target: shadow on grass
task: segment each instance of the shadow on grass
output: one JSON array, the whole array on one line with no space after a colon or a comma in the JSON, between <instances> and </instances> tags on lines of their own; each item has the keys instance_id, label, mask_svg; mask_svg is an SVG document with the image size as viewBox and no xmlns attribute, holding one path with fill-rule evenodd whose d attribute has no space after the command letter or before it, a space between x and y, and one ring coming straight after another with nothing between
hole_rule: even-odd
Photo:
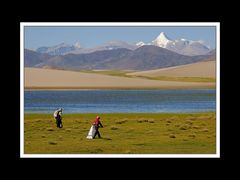
<instances>
[{"instance_id":1,"label":"shadow on grass","mask_svg":"<svg viewBox=\"0 0 240 180\"><path fill-rule=\"evenodd\" d=\"M107 140L113 140L110 138L102 138L100 139Z\"/></svg>"}]
</instances>

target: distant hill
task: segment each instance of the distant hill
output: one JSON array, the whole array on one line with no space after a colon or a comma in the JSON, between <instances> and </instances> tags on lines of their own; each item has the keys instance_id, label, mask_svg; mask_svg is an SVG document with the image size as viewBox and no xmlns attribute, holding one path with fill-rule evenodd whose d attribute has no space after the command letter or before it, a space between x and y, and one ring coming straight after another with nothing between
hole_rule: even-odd
<instances>
[{"instance_id":1,"label":"distant hill","mask_svg":"<svg viewBox=\"0 0 240 180\"><path fill-rule=\"evenodd\" d=\"M73 45L69 45L65 43L61 43L61 44L49 47L40 47L36 49L36 52L41 53L45 53L51 55L63 55L76 50L80 49L82 48L78 47L78 44Z\"/></svg>"},{"instance_id":2,"label":"distant hill","mask_svg":"<svg viewBox=\"0 0 240 180\"><path fill-rule=\"evenodd\" d=\"M207 55L211 55L216 56L216 49L214 49L210 51Z\"/></svg>"},{"instance_id":3,"label":"distant hill","mask_svg":"<svg viewBox=\"0 0 240 180\"><path fill-rule=\"evenodd\" d=\"M76 44L71 45L64 43L59 44L54 46L44 47L40 47L36 49L36 52L50 54L48 55L53 55L60 56L58 55L77 54L83 54L92 53L98 51L108 50L121 49L128 49L133 50L137 48L137 46L135 45L133 45L123 41L115 40L116 41L111 41L107 42L95 47L89 48L85 48L81 47L79 42L75 43Z\"/></svg>"},{"instance_id":4,"label":"distant hill","mask_svg":"<svg viewBox=\"0 0 240 180\"><path fill-rule=\"evenodd\" d=\"M205 55L195 56L188 56L182 55L166 49L160 47L149 45L146 46L143 46L133 51L131 51L123 56L117 61L111 62L107 62L109 63L105 66L109 69L120 69L141 70L147 70L161 68L174 66L178 65L191 63L199 61L206 58L206 56Z\"/></svg>"},{"instance_id":5,"label":"distant hill","mask_svg":"<svg viewBox=\"0 0 240 180\"><path fill-rule=\"evenodd\" d=\"M47 65L52 67L64 69L80 70L83 69L106 69L106 65L109 61L114 62L112 61L117 61L122 56L128 53L131 50L125 49L116 49L111 51L107 50L101 51L96 51L92 53L86 54L69 54L62 56L56 56L51 58L47 60L47 63L42 65L43 66Z\"/></svg>"},{"instance_id":6,"label":"distant hill","mask_svg":"<svg viewBox=\"0 0 240 180\"><path fill-rule=\"evenodd\" d=\"M200 61L208 58L212 56L210 55L188 56L179 54L164 48L159 47L151 45L142 46L134 50L123 48L119 48L110 50L96 51L91 53L85 54L71 54L55 56L51 56L47 54L39 53L30 50L26 50L24 55L25 59L25 67L42 67L40 68L49 67L59 69L79 70L84 69L106 69L129 70L149 70L154 69L174 66L192 63Z\"/></svg>"},{"instance_id":7,"label":"distant hill","mask_svg":"<svg viewBox=\"0 0 240 180\"><path fill-rule=\"evenodd\" d=\"M216 61L212 61L214 60L210 61L203 61L195 63L177 66L166 68L152 70L129 73L126 75L135 76L155 77L163 76L166 77L202 77L202 78L206 77L211 78L215 78L216 76Z\"/></svg>"},{"instance_id":8,"label":"distant hill","mask_svg":"<svg viewBox=\"0 0 240 180\"><path fill-rule=\"evenodd\" d=\"M204 61L216 61L216 49L215 49L211 51L206 55L208 55L210 56L203 60Z\"/></svg>"},{"instance_id":9,"label":"distant hill","mask_svg":"<svg viewBox=\"0 0 240 180\"><path fill-rule=\"evenodd\" d=\"M47 64L47 62L50 58L54 57L53 56L46 54L36 52L31 50L25 49L24 52L24 66L27 67L37 67L42 65L40 64Z\"/></svg>"}]
</instances>

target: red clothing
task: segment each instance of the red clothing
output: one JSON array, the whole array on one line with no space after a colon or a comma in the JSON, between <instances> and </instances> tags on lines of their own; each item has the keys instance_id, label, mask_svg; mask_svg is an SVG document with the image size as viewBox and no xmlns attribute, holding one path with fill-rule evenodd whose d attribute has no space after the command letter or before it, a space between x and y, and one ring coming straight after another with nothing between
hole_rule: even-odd
<instances>
[{"instance_id":1,"label":"red clothing","mask_svg":"<svg viewBox=\"0 0 240 180\"><path fill-rule=\"evenodd\" d=\"M97 126L98 128L99 124L102 128L102 125L100 121L100 117L98 116L97 115L96 119L93 124Z\"/></svg>"},{"instance_id":2,"label":"red clothing","mask_svg":"<svg viewBox=\"0 0 240 180\"><path fill-rule=\"evenodd\" d=\"M98 130L100 128L98 127L103 127L100 121L100 118L101 117L97 116L95 121L93 123L94 126L96 131L94 135L93 136L93 140L97 134L100 139L101 137L101 136Z\"/></svg>"}]
</instances>

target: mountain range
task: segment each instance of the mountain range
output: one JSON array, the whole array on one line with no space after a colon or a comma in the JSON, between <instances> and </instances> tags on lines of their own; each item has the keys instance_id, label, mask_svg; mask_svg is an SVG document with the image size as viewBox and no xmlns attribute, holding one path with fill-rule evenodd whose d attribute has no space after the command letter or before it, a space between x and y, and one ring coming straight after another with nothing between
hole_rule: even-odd
<instances>
[{"instance_id":1,"label":"mountain range","mask_svg":"<svg viewBox=\"0 0 240 180\"><path fill-rule=\"evenodd\" d=\"M58 69L79 70L88 69L104 69L127 70L148 70L167 67L179 65L192 63L208 59L214 55L210 54L193 56L188 56L176 53L165 48L152 45L144 45L137 48L129 49L131 48L120 48L120 44L118 47L110 49L105 49L91 52L87 53L58 55L52 55L45 53L41 53L25 49L24 53L25 67L55 68Z\"/></svg>"},{"instance_id":2,"label":"mountain range","mask_svg":"<svg viewBox=\"0 0 240 180\"><path fill-rule=\"evenodd\" d=\"M182 38L178 40L172 40L169 38L167 36L164 32L161 32L159 36L154 40L153 39L152 44L157 46L160 47L165 48L172 51L176 52L180 54L192 56L197 55L202 55L206 54L211 50L200 41L195 41L189 40Z\"/></svg>"},{"instance_id":3,"label":"mountain range","mask_svg":"<svg viewBox=\"0 0 240 180\"><path fill-rule=\"evenodd\" d=\"M35 50L24 49L24 59L25 67L51 68L60 69L76 70L93 69L103 69L126 70L149 70L174 66L192 63L207 60L214 60L215 58L216 50L211 50L200 41L195 41L184 39L172 40L162 31L154 40L149 43L145 43L141 41L135 44L130 44L123 41L111 41L92 48L83 48L78 41L75 44L71 45L64 43L54 46L48 47L40 47Z\"/></svg>"},{"instance_id":4,"label":"mountain range","mask_svg":"<svg viewBox=\"0 0 240 180\"><path fill-rule=\"evenodd\" d=\"M77 43L73 45L69 45L65 43L61 43L61 44L50 47L40 47L36 49L36 52L41 53L45 53L51 55L64 55L76 50L81 49L79 44L77 41Z\"/></svg>"},{"instance_id":5,"label":"mountain range","mask_svg":"<svg viewBox=\"0 0 240 180\"><path fill-rule=\"evenodd\" d=\"M36 52L41 53L45 53L51 55L56 55L77 54L83 54L95 52L95 51L112 50L126 48L124 49L134 50L142 46L152 45L170 50L179 54L190 56L200 55L204 55L208 53L211 49L202 43L202 41L197 41L189 40L182 38L177 40L173 40L167 36L164 32L161 32L154 40L148 43L144 43L143 41L140 41L135 44L131 44L127 42L121 41L116 41L118 40L107 42L98 46L90 48L85 48L81 47L80 43L78 42L72 45L69 45L65 43L62 43L58 45L47 47L40 47L35 50Z\"/></svg>"},{"instance_id":6,"label":"mountain range","mask_svg":"<svg viewBox=\"0 0 240 180\"><path fill-rule=\"evenodd\" d=\"M49 47L40 47L36 49L36 52L42 53L46 53L50 55L57 55L76 54L84 54L91 53L96 51L111 50L124 48L132 50L137 48L137 46L136 45L132 45L126 42L122 41L110 41L101 45L91 48L83 48L81 47L79 42L78 42L73 45L69 45L65 43L62 43L58 45Z\"/></svg>"}]
</instances>

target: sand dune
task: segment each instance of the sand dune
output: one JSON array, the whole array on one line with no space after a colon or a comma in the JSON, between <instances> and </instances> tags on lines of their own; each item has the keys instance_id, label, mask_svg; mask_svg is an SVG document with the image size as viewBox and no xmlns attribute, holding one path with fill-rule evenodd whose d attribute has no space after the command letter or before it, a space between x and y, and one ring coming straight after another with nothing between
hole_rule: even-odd
<instances>
[{"instance_id":1,"label":"sand dune","mask_svg":"<svg viewBox=\"0 0 240 180\"><path fill-rule=\"evenodd\" d=\"M215 78L216 71L215 69L216 61L204 61L206 62L201 62L190 64L172 67L159 69L155 70L143 71L131 73L128 73L128 75L141 76L154 77L161 76L180 77L210 77Z\"/></svg>"},{"instance_id":2,"label":"sand dune","mask_svg":"<svg viewBox=\"0 0 240 180\"><path fill-rule=\"evenodd\" d=\"M139 78L135 78L119 77L99 74L89 73L76 72L60 70L45 69L31 68L24 68L25 72L24 85L26 89L93 89L116 88L169 88L167 89L176 88L203 88L214 87L216 83L202 83L186 82L182 82L164 81L143 79Z\"/></svg>"}]
</instances>

